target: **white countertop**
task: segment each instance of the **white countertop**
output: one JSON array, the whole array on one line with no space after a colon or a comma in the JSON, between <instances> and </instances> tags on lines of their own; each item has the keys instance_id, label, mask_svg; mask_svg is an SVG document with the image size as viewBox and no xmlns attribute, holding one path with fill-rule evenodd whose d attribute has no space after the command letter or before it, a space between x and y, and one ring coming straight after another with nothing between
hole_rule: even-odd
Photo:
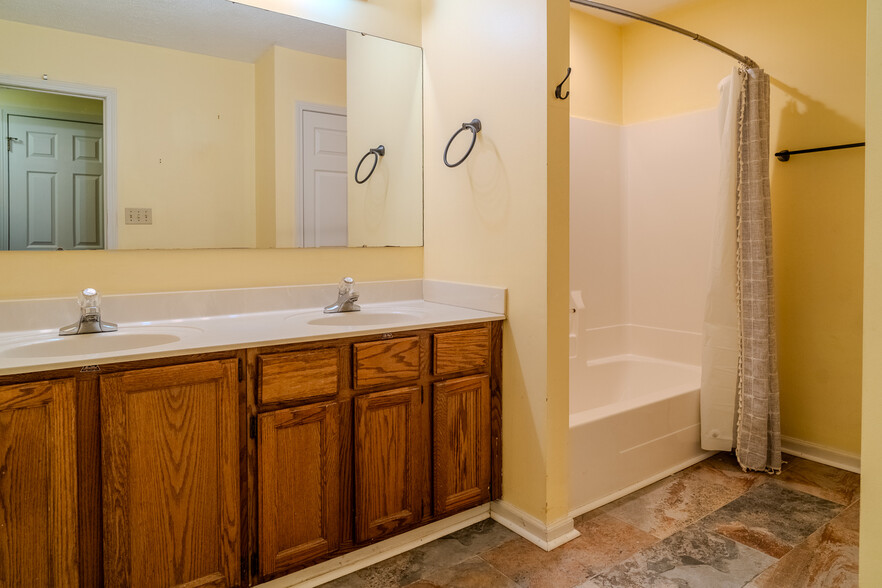
<instances>
[{"instance_id":1,"label":"white countertop","mask_svg":"<svg viewBox=\"0 0 882 588\"><path fill-rule=\"evenodd\" d=\"M500 310L498 303L484 305L484 310L418 299L402 299L361 304L362 311L351 313L323 314L322 307L293 304L291 308L248 313L172 318L174 312L157 312L158 319L120 322L117 332L59 337L58 327L0 332L0 375L4 375L209 352L409 330L423 328L501 320L505 318L504 312L490 312L486 309ZM413 283L408 283L404 292L414 294ZM0 311L10 312L16 308L6 304ZM139 301L140 314L144 314L144 299ZM253 292L267 289L250 289L251 300L255 299ZM111 321L118 317L105 314L104 319ZM125 306L118 301L117 311ZM395 296L376 296L387 299ZM446 290L450 283L443 283Z\"/></svg>"}]
</instances>

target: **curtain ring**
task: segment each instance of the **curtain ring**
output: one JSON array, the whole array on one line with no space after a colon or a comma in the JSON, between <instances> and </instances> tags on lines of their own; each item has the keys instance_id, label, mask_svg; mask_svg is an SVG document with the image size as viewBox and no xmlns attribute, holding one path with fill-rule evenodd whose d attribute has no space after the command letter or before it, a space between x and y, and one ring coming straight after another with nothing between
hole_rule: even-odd
<instances>
[{"instance_id":1,"label":"curtain ring","mask_svg":"<svg viewBox=\"0 0 882 588\"><path fill-rule=\"evenodd\" d=\"M354 177L357 184L363 184L371 177L376 167L380 157L385 155L385 148L382 144L375 148L371 148L360 160L355 172ZM373 162L373 165L365 178L361 180L357 179L361 166L367 157L371 155L372 153L375 158Z\"/></svg>"},{"instance_id":2,"label":"curtain ring","mask_svg":"<svg viewBox=\"0 0 882 588\"><path fill-rule=\"evenodd\" d=\"M451 168L456 167L463 163L468 157L472 151L475 145L477 135L482 129L482 122L478 119L473 119L471 122L463 123L460 129L457 130L448 142L443 155L443 160L446 166ZM464 130L470 130L472 134L471 143L467 151L460 160L452 164L448 162L448 152L451 145L455 138Z\"/></svg>"}]
</instances>

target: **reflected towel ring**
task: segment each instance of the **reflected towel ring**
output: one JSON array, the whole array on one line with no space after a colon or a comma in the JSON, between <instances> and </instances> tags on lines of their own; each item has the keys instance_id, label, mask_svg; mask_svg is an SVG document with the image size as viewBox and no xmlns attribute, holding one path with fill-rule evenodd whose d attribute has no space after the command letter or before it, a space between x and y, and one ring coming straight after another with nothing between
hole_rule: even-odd
<instances>
[{"instance_id":1,"label":"reflected towel ring","mask_svg":"<svg viewBox=\"0 0 882 588\"><path fill-rule=\"evenodd\" d=\"M475 145L477 135L482 129L482 122L478 119L473 119L471 122L463 123L460 129L457 130L448 142L443 155L443 161L447 167L456 167L463 163L467 159ZM464 130L470 130L472 134L471 144L463 157L458 161L452 164L448 162L448 152L451 145L455 138Z\"/></svg>"},{"instance_id":2,"label":"reflected towel ring","mask_svg":"<svg viewBox=\"0 0 882 588\"><path fill-rule=\"evenodd\" d=\"M375 148L371 148L360 160L355 172L354 178L357 184L363 184L370 178L375 170L380 157L385 155L385 148L382 144ZM370 156L372 153L375 157L372 168L364 179L360 180L358 178L360 168L366 158Z\"/></svg>"}]
</instances>

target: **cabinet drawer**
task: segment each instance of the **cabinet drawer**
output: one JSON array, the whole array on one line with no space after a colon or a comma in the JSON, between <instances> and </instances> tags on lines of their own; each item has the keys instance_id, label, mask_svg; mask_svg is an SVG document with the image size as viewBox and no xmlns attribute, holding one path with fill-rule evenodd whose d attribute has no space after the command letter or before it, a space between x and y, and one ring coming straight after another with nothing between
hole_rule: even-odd
<instances>
[{"instance_id":1,"label":"cabinet drawer","mask_svg":"<svg viewBox=\"0 0 882 588\"><path fill-rule=\"evenodd\" d=\"M296 401L333 396L338 392L338 375L340 371L340 355L337 348L308 350L258 356L258 401L262 404Z\"/></svg>"},{"instance_id":2,"label":"cabinet drawer","mask_svg":"<svg viewBox=\"0 0 882 588\"><path fill-rule=\"evenodd\" d=\"M490 332L488 327L434 334L434 351L433 362L435 375L442 375L475 370L486 370L489 364Z\"/></svg>"},{"instance_id":3,"label":"cabinet drawer","mask_svg":"<svg viewBox=\"0 0 882 588\"><path fill-rule=\"evenodd\" d=\"M353 388L363 388L373 386L402 383L418 379L420 374L420 366L419 337L404 337L390 340L359 343L353 344Z\"/></svg>"}]
</instances>

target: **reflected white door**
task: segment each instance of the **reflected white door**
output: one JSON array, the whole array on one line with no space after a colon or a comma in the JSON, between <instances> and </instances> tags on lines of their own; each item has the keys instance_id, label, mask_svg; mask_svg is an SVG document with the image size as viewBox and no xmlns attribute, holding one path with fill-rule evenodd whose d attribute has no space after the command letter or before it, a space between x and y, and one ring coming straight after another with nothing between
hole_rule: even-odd
<instances>
[{"instance_id":1,"label":"reflected white door","mask_svg":"<svg viewBox=\"0 0 882 588\"><path fill-rule=\"evenodd\" d=\"M103 129L102 124L13 115L8 115L8 174L9 248L13 250L100 249L104 247L103 153Z\"/></svg>"},{"instance_id":2,"label":"reflected white door","mask_svg":"<svg viewBox=\"0 0 882 588\"><path fill-rule=\"evenodd\" d=\"M348 245L347 209L346 116L303 109L301 117L303 186L302 229L304 247L343 246Z\"/></svg>"}]
</instances>

